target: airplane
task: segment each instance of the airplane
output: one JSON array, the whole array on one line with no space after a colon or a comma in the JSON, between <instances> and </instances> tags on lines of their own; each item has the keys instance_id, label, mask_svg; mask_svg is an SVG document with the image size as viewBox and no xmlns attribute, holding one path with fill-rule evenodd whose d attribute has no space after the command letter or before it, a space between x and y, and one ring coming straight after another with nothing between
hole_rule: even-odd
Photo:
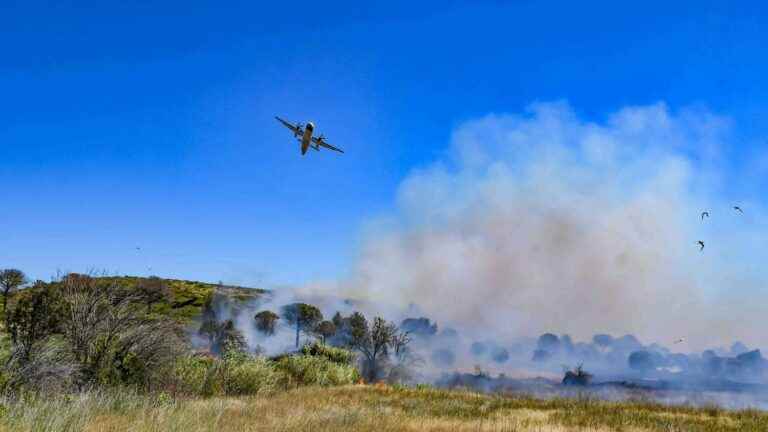
<instances>
[{"instance_id":1,"label":"airplane","mask_svg":"<svg viewBox=\"0 0 768 432\"><path fill-rule=\"evenodd\" d=\"M345 153L340 149L329 144L325 141L325 137L321 134L317 137L313 137L314 125L312 122L308 122L305 126L300 123L294 125L287 121L276 116L275 118L286 127L292 131L295 138L297 138L301 144L301 154L304 155L310 147L318 151L323 147L342 153Z\"/></svg>"}]
</instances>

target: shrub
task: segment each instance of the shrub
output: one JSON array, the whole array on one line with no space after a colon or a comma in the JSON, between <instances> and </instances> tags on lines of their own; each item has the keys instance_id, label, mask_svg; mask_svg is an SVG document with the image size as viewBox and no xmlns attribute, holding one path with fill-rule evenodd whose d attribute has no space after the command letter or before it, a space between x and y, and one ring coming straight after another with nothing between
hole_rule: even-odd
<instances>
[{"instance_id":1,"label":"shrub","mask_svg":"<svg viewBox=\"0 0 768 432\"><path fill-rule=\"evenodd\" d=\"M175 391L183 394L198 395L202 395L205 385L208 371L214 363L215 359L211 357L197 356L186 356L177 360L174 370L174 383Z\"/></svg>"},{"instance_id":2,"label":"shrub","mask_svg":"<svg viewBox=\"0 0 768 432\"><path fill-rule=\"evenodd\" d=\"M301 352L303 355L324 357L332 362L343 365L351 365L354 360L354 353L346 349L333 347L328 345L317 342L303 346Z\"/></svg>"},{"instance_id":3,"label":"shrub","mask_svg":"<svg viewBox=\"0 0 768 432\"><path fill-rule=\"evenodd\" d=\"M54 393L71 390L74 386L78 370L77 366L67 348L66 344L60 338L50 337L45 340L39 341L28 347L15 347L3 369L2 385L4 391L13 393L28 390L35 392Z\"/></svg>"},{"instance_id":4,"label":"shrub","mask_svg":"<svg viewBox=\"0 0 768 432\"><path fill-rule=\"evenodd\" d=\"M573 386L585 386L589 384L593 376L589 373L584 370L581 364L572 370L565 371L565 375L562 381L562 385Z\"/></svg>"},{"instance_id":5,"label":"shrub","mask_svg":"<svg viewBox=\"0 0 768 432\"><path fill-rule=\"evenodd\" d=\"M277 368L285 374L284 381L286 386L297 385L315 385L324 386L352 384L358 381L360 377L357 369L349 365L339 364L321 356L295 355L284 357L277 362Z\"/></svg>"},{"instance_id":6,"label":"shrub","mask_svg":"<svg viewBox=\"0 0 768 432\"><path fill-rule=\"evenodd\" d=\"M277 388L283 377L276 364L263 357L256 357L240 352L229 352L221 359L204 356L190 356L180 359L174 368L175 382L175 391L182 394L206 396L239 395L252 395L272 392Z\"/></svg>"},{"instance_id":7,"label":"shrub","mask_svg":"<svg viewBox=\"0 0 768 432\"><path fill-rule=\"evenodd\" d=\"M229 359L225 360L226 365L225 390L228 395L248 395L269 393L275 390L282 379L282 375L275 366L276 365L263 357L252 357L245 359Z\"/></svg>"}]
</instances>

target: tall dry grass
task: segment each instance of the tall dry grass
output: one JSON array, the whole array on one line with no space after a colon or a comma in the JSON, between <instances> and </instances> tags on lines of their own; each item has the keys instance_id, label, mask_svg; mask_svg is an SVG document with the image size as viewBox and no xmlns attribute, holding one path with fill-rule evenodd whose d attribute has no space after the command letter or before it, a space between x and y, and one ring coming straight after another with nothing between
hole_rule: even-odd
<instances>
[{"instance_id":1,"label":"tall dry grass","mask_svg":"<svg viewBox=\"0 0 768 432\"><path fill-rule=\"evenodd\" d=\"M756 411L726 411L714 408L671 407L644 403L616 403L574 399L540 400L524 397L501 397L467 392L352 385L332 388L308 387L267 395L231 398L172 399L166 395L146 396L129 392L117 393L93 392L74 397L28 399L22 402L5 401L0 420L0 431L172 431L187 432L210 431L533 431L544 432L585 431L768 431L768 414Z\"/></svg>"}]
</instances>

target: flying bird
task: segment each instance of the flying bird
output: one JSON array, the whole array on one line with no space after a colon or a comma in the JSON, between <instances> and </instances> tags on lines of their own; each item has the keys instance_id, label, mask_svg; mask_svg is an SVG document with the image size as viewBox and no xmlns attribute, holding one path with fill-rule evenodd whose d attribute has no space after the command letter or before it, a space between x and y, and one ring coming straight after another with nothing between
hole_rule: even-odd
<instances>
[{"instance_id":1,"label":"flying bird","mask_svg":"<svg viewBox=\"0 0 768 432\"><path fill-rule=\"evenodd\" d=\"M704 251L703 250L705 246L703 241L700 240L696 243L700 245L700 251Z\"/></svg>"},{"instance_id":2,"label":"flying bird","mask_svg":"<svg viewBox=\"0 0 768 432\"><path fill-rule=\"evenodd\" d=\"M704 217L708 217L707 218L710 216L708 211L705 211L701 213L701 218L703 221Z\"/></svg>"},{"instance_id":3,"label":"flying bird","mask_svg":"<svg viewBox=\"0 0 768 432\"><path fill-rule=\"evenodd\" d=\"M680 338L674 341L673 344L676 344L681 343L685 341L685 338L683 337L681 338Z\"/></svg>"},{"instance_id":4,"label":"flying bird","mask_svg":"<svg viewBox=\"0 0 768 432\"><path fill-rule=\"evenodd\" d=\"M734 206L733 209L743 214L743 210L738 206Z\"/></svg>"}]
</instances>

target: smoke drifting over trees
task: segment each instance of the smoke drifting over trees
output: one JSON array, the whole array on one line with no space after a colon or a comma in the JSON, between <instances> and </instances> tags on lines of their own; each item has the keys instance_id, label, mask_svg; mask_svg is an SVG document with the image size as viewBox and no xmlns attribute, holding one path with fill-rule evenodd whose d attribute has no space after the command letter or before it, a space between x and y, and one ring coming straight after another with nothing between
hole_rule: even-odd
<instances>
[{"instance_id":1,"label":"smoke drifting over trees","mask_svg":"<svg viewBox=\"0 0 768 432\"><path fill-rule=\"evenodd\" d=\"M409 175L401 184L395 213L368 224L352 276L335 283L317 283L309 287L404 309L413 304L436 322L492 339L530 336L549 331L568 333L582 340L600 331L612 334L634 334L641 339L671 343L673 338L686 337L685 350L730 343L734 334L755 346L768 342L760 324L766 311L755 304L766 304L760 290L766 277L755 269L766 230L756 225L762 210L754 204L751 222L729 216L724 209L702 224L699 216L701 207L730 209L730 198L718 187L724 173L716 168L720 155L734 144L729 120L701 110L670 111L664 104L623 108L598 123L584 122L566 103L538 103L521 115L491 115L456 128L447 158ZM710 246L703 255L696 250L695 239L706 236Z\"/></svg>"}]
</instances>

